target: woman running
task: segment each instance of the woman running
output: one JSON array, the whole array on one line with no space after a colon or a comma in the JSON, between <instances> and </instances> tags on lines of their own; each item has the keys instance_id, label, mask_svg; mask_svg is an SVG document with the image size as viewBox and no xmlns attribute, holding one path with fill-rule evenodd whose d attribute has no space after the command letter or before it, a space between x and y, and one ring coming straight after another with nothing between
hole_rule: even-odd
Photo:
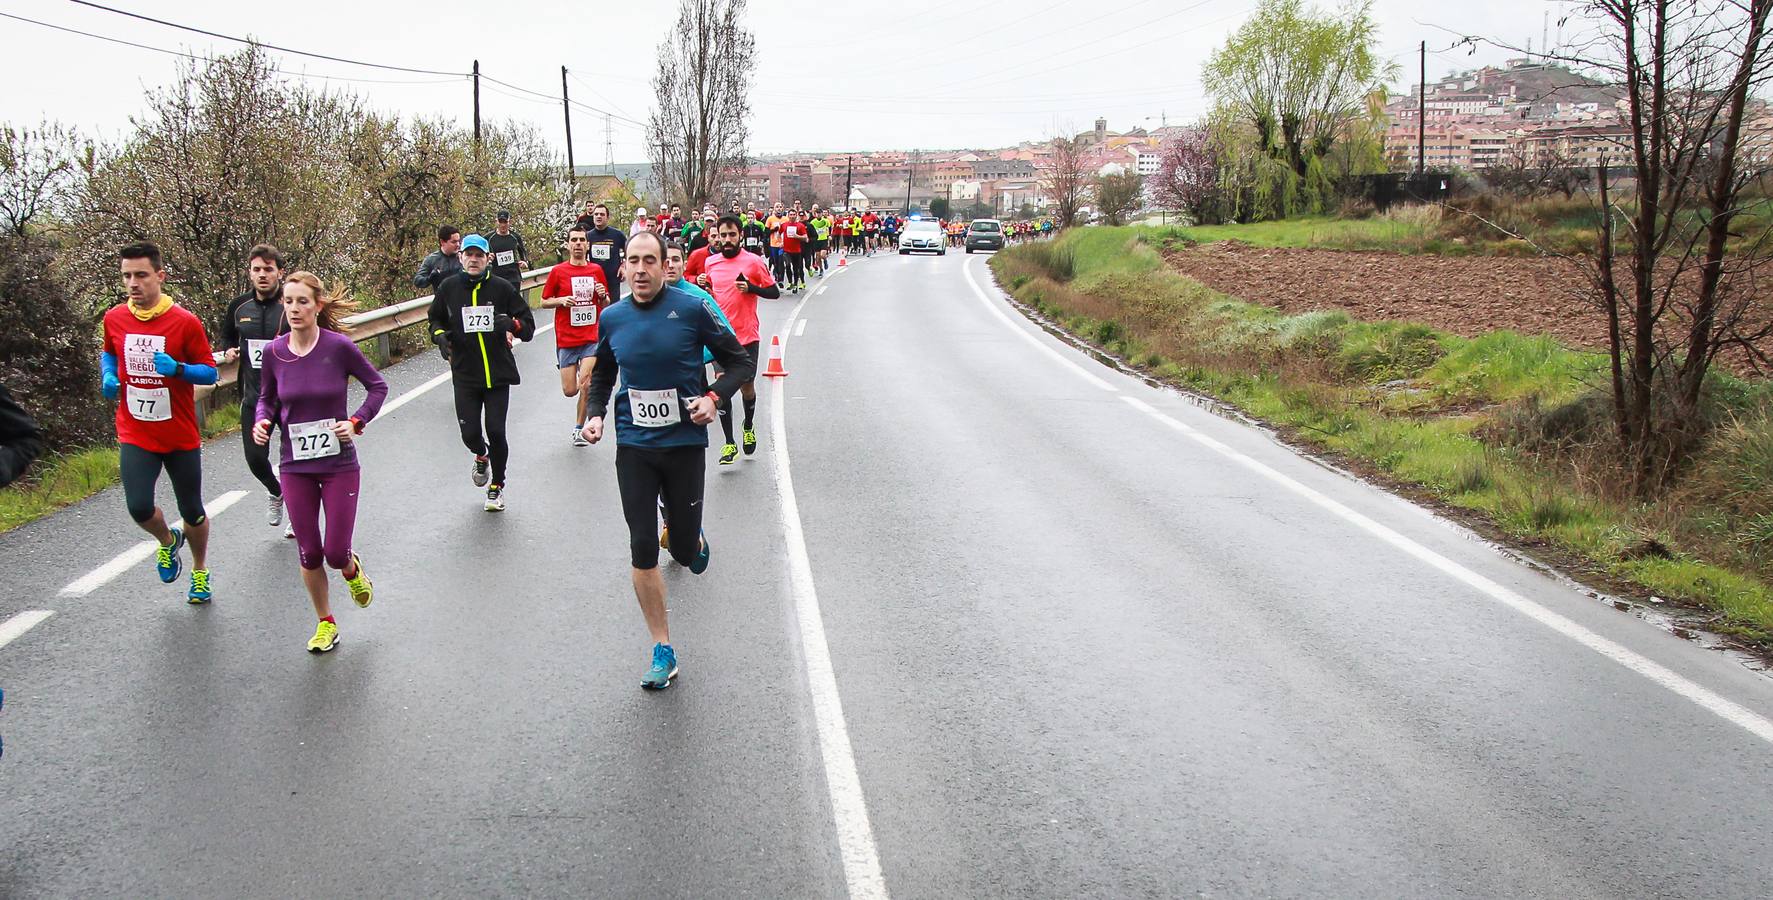
<instances>
[{"instance_id":1,"label":"woman running","mask_svg":"<svg viewBox=\"0 0 1773 900\"><path fill-rule=\"evenodd\" d=\"M306 649L317 654L335 649L339 636L329 603L328 579L322 563L340 571L358 607L367 607L372 601L372 585L351 545L361 476L353 441L380 409L388 393L388 384L341 329L341 320L355 305L343 298L328 296L320 278L301 270L285 278L282 297L289 331L264 349L259 403L253 439L265 445L274 423L282 434L280 479L289 519L295 533L303 581L320 621ZM354 414L345 418L348 378L355 377L366 389L368 395ZM322 508L325 513L325 534L320 525Z\"/></svg>"}]
</instances>

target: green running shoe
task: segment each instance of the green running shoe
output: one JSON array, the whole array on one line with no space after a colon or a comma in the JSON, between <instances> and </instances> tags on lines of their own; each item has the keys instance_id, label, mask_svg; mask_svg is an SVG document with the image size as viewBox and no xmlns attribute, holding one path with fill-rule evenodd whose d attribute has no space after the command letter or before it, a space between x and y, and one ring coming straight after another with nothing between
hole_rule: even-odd
<instances>
[{"instance_id":1,"label":"green running shoe","mask_svg":"<svg viewBox=\"0 0 1773 900\"><path fill-rule=\"evenodd\" d=\"M669 687L679 671L674 651L671 646L660 643L653 648L652 664L642 680L643 689L662 690Z\"/></svg>"}]
</instances>

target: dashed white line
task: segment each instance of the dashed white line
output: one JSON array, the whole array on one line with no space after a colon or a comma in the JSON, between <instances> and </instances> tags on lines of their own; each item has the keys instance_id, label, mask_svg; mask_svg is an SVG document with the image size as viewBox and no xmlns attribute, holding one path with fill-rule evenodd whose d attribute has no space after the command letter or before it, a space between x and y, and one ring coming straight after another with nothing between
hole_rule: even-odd
<instances>
[{"instance_id":1,"label":"dashed white line","mask_svg":"<svg viewBox=\"0 0 1773 900\"><path fill-rule=\"evenodd\" d=\"M1769 743L1773 743L1773 722L1768 719L1583 626L1475 572L1417 542L1160 411L1137 398L1122 395L1122 400L1167 426L1350 523L1420 561L1533 620L1643 676Z\"/></svg>"},{"instance_id":2,"label":"dashed white line","mask_svg":"<svg viewBox=\"0 0 1773 900\"><path fill-rule=\"evenodd\" d=\"M824 293L828 286L822 285L813 293L820 294Z\"/></svg>"},{"instance_id":3,"label":"dashed white line","mask_svg":"<svg viewBox=\"0 0 1773 900\"><path fill-rule=\"evenodd\" d=\"M384 404L376 418L384 417L427 392L448 381L451 377L451 372L445 371L415 388Z\"/></svg>"},{"instance_id":4,"label":"dashed white line","mask_svg":"<svg viewBox=\"0 0 1773 900\"><path fill-rule=\"evenodd\" d=\"M158 546L156 541L149 539L132 546L105 563L61 589L60 596L74 597L87 595L148 558ZM246 490L233 490L205 503L205 514L212 519L248 495ZM183 525L183 520L173 523L174 528Z\"/></svg>"},{"instance_id":5,"label":"dashed white line","mask_svg":"<svg viewBox=\"0 0 1773 900\"><path fill-rule=\"evenodd\" d=\"M1024 328L1017 325L990 299L974 280L971 274L971 262L962 263L963 275L975 294L988 310L1013 332L1078 376L1094 386L1107 391L1114 392L1118 390L1114 385L1092 374L1048 345Z\"/></svg>"},{"instance_id":6,"label":"dashed white line","mask_svg":"<svg viewBox=\"0 0 1773 900\"><path fill-rule=\"evenodd\" d=\"M793 334L798 337L804 334L808 320L803 319L799 319L795 326Z\"/></svg>"},{"instance_id":7,"label":"dashed white line","mask_svg":"<svg viewBox=\"0 0 1773 900\"><path fill-rule=\"evenodd\" d=\"M4 647L36 626L53 615L53 611L41 610L28 610L17 614L0 624L0 649Z\"/></svg>"},{"instance_id":8,"label":"dashed white line","mask_svg":"<svg viewBox=\"0 0 1773 900\"><path fill-rule=\"evenodd\" d=\"M787 549L791 588L800 640L798 644L811 695L816 730L848 893L855 900L888 897L834 672L793 485L785 423L785 388L773 383L772 459L781 500L781 517ZM811 298L811 294L804 295L790 314L785 332L793 332L801 310Z\"/></svg>"}]
</instances>

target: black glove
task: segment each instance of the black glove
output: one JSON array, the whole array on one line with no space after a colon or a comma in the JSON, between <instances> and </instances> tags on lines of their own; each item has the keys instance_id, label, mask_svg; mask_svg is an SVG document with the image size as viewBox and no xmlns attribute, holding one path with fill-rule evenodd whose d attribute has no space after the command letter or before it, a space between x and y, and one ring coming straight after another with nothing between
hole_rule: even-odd
<instances>
[{"instance_id":1,"label":"black glove","mask_svg":"<svg viewBox=\"0 0 1773 900\"><path fill-rule=\"evenodd\" d=\"M432 335L433 342L438 347L442 359L447 362L451 359L451 351L447 333L439 332Z\"/></svg>"},{"instance_id":2,"label":"black glove","mask_svg":"<svg viewBox=\"0 0 1773 900\"><path fill-rule=\"evenodd\" d=\"M495 316L494 330L499 333L516 333L516 327L514 318L508 315L504 315L500 314Z\"/></svg>"}]
</instances>

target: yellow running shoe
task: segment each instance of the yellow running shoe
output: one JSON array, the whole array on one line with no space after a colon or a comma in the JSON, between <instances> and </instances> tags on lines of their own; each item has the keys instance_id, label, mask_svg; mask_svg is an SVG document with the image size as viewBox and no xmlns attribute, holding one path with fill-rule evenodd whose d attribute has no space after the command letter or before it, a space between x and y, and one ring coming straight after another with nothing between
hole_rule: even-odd
<instances>
[{"instance_id":1,"label":"yellow running shoe","mask_svg":"<svg viewBox=\"0 0 1773 900\"><path fill-rule=\"evenodd\" d=\"M338 642L338 629L334 623L322 620L318 624L315 634L307 644L308 651L312 653L323 653L333 650Z\"/></svg>"},{"instance_id":2,"label":"yellow running shoe","mask_svg":"<svg viewBox=\"0 0 1773 900\"><path fill-rule=\"evenodd\" d=\"M371 604L373 597L372 592L373 586L366 573L360 558L353 552L353 561L358 569L358 575L353 578L347 578L346 582L354 602L361 608L366 608Z\"/></svg>"}]
</instances>

